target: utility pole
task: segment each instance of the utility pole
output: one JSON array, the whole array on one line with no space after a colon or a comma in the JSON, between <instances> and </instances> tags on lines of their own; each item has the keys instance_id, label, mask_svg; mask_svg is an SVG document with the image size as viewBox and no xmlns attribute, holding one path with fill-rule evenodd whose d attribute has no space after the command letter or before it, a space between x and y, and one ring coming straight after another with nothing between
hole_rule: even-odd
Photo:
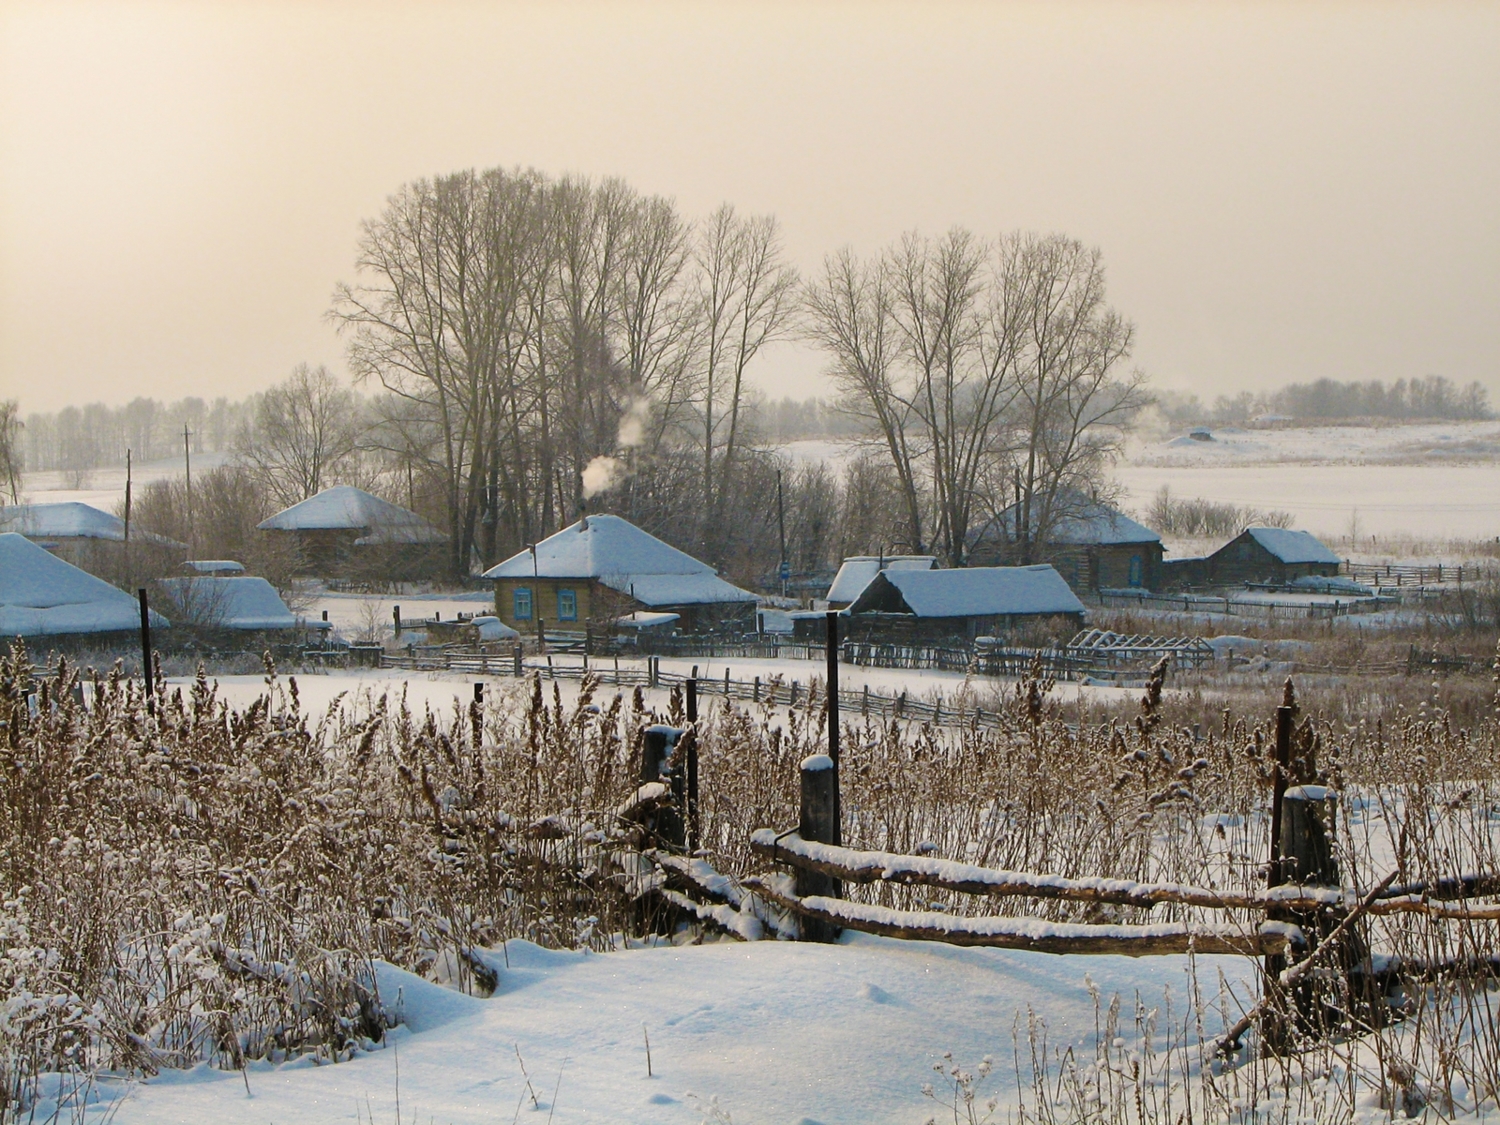
<instances>
[{"instance_id":1,"label":"utility pole","mask_svg":"<svg viewBox=\"0 0 1500 1125\"><path fill-rule=\"evenodd\" d=\"M787 555L784 516L783 475L782 470L777 469L777 506L780 550L779 563L780 591L783 598L787 597L789 574L789 567Z\"/></svg>"},{"instance_id":2,"label":"utility pole","mask_svg":"<svg viewBox=\"0 0 1500 1125\"><path fill-rule=\"evenodd\" d=\"M189 548L192 555L196 556L195 532L191 483L190 442L191 431L185 422L183 433L184 443L186 500Z\"/></svg>"},{"instance_id":3,"label":"utility pole","mask_svg":"<svg viewBox=\"0 0 1500 1125\"><path fill-rule=\"evenodd\" d=\"M127 447L127 477L124 498L124 555L125 577L128 586L133 579L130 563L130 532L132 508L132 450Z\"/></svg>"}]
</instances>

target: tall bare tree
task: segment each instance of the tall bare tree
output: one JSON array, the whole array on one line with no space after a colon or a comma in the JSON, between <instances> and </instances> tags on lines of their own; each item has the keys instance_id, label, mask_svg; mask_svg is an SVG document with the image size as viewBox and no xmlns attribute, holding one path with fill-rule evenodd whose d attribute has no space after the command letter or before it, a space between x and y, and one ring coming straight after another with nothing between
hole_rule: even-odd
<instances>
[{"instance_id":1,"label":"tall bare tree","mask_svg":"<svg viewBox=\"0 0 1500 1125\"><path fill-rule=\"evenodd\" d=\"M253 423L242 428L235 453L280 505L286 506L306 499L334 482L337 475L354 457L364 425L362 402L354 392L343 385L324 367L311 368L301 363L287 380L267 390L260 399Z\"/></svg>"},{"instance_id":2,"label":"tall bare tree","mask_svg":"<svg viewBox=\"0 0 1500 1125\"><path fill-rule=\"evenodd\" d=\"M22 424L19 418L19 403L15 400L0 401L0 470L9 489L12 504L19 504L19 484L22 470L20 440Z\"/></svg>"},{"instance_id":3,"label":"tall bare tree","mask_svg":"<svg viewBox=\"0 0 1500 1125\"><path fill-rule=\"evenodd\" d=\"M724 204L710 217L700 234L696 258L703 342L701 390L704 528L722 526L722 515L734 478L735 463L743 438L742 425L746 370L762 347L789 331L797 278L794 268L784 262L779 226L772 215L741 219L730 204Z\"/></svg>"}]
</instances>

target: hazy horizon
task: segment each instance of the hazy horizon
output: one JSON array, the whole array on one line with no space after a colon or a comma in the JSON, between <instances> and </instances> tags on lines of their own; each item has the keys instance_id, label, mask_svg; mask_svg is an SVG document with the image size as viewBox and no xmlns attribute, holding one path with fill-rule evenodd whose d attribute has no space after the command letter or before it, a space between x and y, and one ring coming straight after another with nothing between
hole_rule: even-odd
<instances>
[{"instance_id":1,"label":"hazy horizon","mask_svg":"<svg viewBox=\"0 0 1500 1125\"><path fill-rule=\"evenodd\" d=\"M570 4L0 3L0 398L19 398L23 412L136 397L239 397L285 378L299 361L345 371L341 342L324 317L335 283L352 278L357 231L403 182L472 167L531 166L550 174L616 175L699 218L723 201L781 219L790 260L806 272L843 244L869 254L910 229L1059 230L1103 249L1113 305L1138 325L1136 360L1159 387L1213 396L1319 378L1392 380L1433 374L1500 387L1500 4L1301 4ZM772 398L828 394L818 354L783 344L752 366L753 381Z\"/></svg>"}]
</instances>

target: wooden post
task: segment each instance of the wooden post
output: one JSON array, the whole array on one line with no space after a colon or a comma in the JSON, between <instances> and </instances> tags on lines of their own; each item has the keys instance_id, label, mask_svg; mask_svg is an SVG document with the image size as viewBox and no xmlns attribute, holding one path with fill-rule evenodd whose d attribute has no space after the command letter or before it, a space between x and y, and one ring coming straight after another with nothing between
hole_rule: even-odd
<instances>
[{"instance_id":1,"label":"wooden post","mask_svg":"<svg viewBox=\"0 0 1500 1125\"><path fill-rule=\"evenodd\" d=\"M483 742L483 718L484 682L476 682L473 686L473 701L470 711L472 744L476 752Z\"/></svg>"},{"instance_id":2,"label":"wooden post","mask_svg":"<svg viewBox=\"0 0 1500 1125\"><path fill-rule=\"evenodd\" d=\"M695 667L693 676L686 681L686 717L689 722L696 723L698 718L698 687Z\"/></svg>"},{"instance_id":3,"label":"wooden post","mask_svg":"<svg viewBox=\"0 0 1500 1125\"><path fill-rule=\"evenodd\" d=\"M683 809L688 804L685 791L686 778L682 763L676 760L676 748L680 746L684 735L680 729L659 725L649 727L643 732L640 780L642 784L663 781L662 767L669 755L673 758L666 780L675 799L672 806L661 809L647 821L647 826L662 844L681 849L685 841Z\"/></svg>"},{"instance_id":4,"label":"wooden post","mask_svg":"<svg viewBox=\"0 0 1500 1125\"><path fill-rule=\"evenodd\" d=\"M833 835L825 842L841 844L841 810L839 776L840 746L839 683L839 612L829 610L826 615L826 648L827 728L828 756L832 763Z\"/></svg>"},{"instance_id":5,"label":"wooden post","mask_svg":"<svg viewBox=\"0 0 1500 1125\"><path fill-rule=\"evenodd\" d=\"M142 664L146 703L148 714L154 716L155 712L154 699L154 666L152 651L147 589L139 587L138 596L140 615L140 634L143 664Z\"/></svg>"},{"instance_id":6,"label":"wooden post","mask_svg":"<svg viewBox=\"0 0 1500 1125\"><path fill-rule=\"evenodd\" d=\"M760 699L760 677L756 676L753 681L752 698L753 702L759 703Z\"/></svg>"},{"instance_id":7,"label":"wooden post","mask_svg":"<svg viewBox=\"0 0 1500 1125\"><path fill-rule=\"evenodd\" d=\"M831 756L821 754L808 757L801 764L799 833L805 840L834 844L839 842L837 805L838 791L836 766ZM796 873L796 894L800 899L811 896L842 897L841 880L823 873L799 868ZM840 929L822 920L802 917L800 923L803 941L836 942Z\"/></svg>"},{"instance_id":8,"label":"wooden post","mask_svg":"<svg viewBox=\"0 0 1500 1125\"><path fill-rule=\"evenodd\" d=\"M513 674L517 679L521 678L523 674L523 644L518 640L515 644L513 650Z\"/></svg>"},{"instance_id":9,"label":"wooden post","mask_svg":"<svg viewBox=\"0 0 1500 1125\"><path fill-rule=\"evenodd\" d=\"M646 728L643 733L642 756L639 773L639 780L642 784L660 781L661 765L667 754L668 736L673 728L658 725Z\"/></svg>"},{"instance_id":10,"label":"wooden post","mask_svg":"<svg viewBox=\"0 0 1500 1125\"><path fill-rule=\"evenodd\" d=\"M399 604L393 606L393 615L394 637L399 638L402 631L400 608Z\"/></svg>"},{"instance_id":11,"label":"wooden post","mask_svg":"<svg viewBox=\"0 0 1500 1125\"><path fill-rule=\"evenodd\" d=\"M683 749L686 778L687 846L690 854L697 851L700 844L699 821L699 766L698 743L695 729L691 729L684 737L687 743Z\"/></svg>"},{"instance_id":12,"label":"wooden post","mask_svg":"<svg viewBox=\"0 0 1500 1125\"><path fill-rule=\"evenodd\" d=\"M1290 759L1290 747L1294 712L1289 698L1275 712L1275 755L1271 819L1270 860L1267 869L1267 887L1279 886L1284 882L1281 858L1282 816ZM1261 1036L1268 1049L1275 1054L1285 1053L1289 1040L1286 999L1280 994L1279 977L1287 966L1286 954L1267 954L1264 959L1263 994L1267 1001L1262 1020ZM1267 911L1268 921L1290 921L1289 912L1272 908Z\"/></svg>"}]
</instances>

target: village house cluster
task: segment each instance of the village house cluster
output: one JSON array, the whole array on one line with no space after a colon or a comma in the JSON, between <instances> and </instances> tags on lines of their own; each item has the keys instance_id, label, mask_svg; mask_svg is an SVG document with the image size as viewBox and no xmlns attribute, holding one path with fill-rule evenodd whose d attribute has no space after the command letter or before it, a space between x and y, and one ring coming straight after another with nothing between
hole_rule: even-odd
<instances>
[{"instance_id":1,"label":"village house cluster","mask_svg":"<svg viewBox=\"0 0 1500 1125\"><path fill-rule=\"evenodd\" d=\"M708 565L614 514L591 514L482 571L494 591L494 614L475 613L471 620L430 624L446 643L544 638L561 632L639 648L667 638L788 633L814 640L829 608L844 616L846 637L864 642L971 645L982 638L1071 634L1085 623L1089 600L1111 595L1254 586L1285 588L1339 578L1340 558L1306 531L1251 526L1205 557L1165 558L1161 535L1098 499L1070 496L1067 511L1040 537L1015 505L973 529L966 538L969 566L943 569L932 554L847 557L822 597L795 604L733 585ZM65 638L129 633L140 625L137 601L128 591L150 579L156 627L323 645L329 622L296 613L267 578L246 573L240 561L190 559L188 545L135 528L99 508L73 502L0 508L0 629L10 636ZM256 532L279 544L300 580L349 588L395 589L438 579L449 547L444 534L414 512L357 488L338 485L266 518Z\"/></svg>"}]
</instances>

